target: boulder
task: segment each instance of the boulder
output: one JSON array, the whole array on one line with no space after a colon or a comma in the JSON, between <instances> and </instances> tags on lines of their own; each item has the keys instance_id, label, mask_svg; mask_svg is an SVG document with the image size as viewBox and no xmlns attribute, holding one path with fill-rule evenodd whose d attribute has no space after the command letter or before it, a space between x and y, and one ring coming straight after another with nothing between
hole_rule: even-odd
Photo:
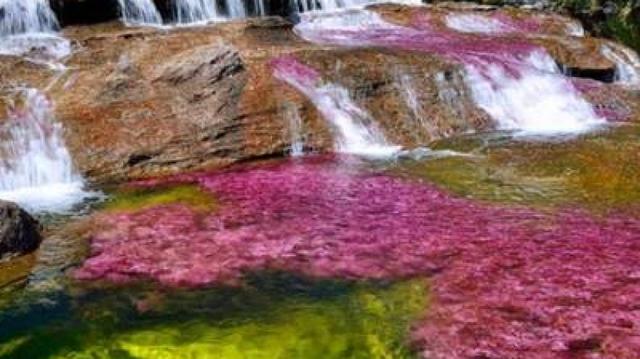
<instances>
[{"instance_id":1,"label":"boulder","mask_svg":"<svg viewBox=\"0 0 640 359\"><path fill-rule=\"evenodd\" d=\"M15 204L10 202L0 201L0 258L5 256L26 254L37 249L42 241L39 224L34 218Z\"/></svg>"}]
</instances>

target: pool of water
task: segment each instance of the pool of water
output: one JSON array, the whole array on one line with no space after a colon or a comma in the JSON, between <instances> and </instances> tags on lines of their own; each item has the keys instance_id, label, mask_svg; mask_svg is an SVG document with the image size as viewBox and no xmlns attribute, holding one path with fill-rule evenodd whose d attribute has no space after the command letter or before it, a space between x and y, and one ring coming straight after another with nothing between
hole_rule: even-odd
<instances>
[{"instance_id":1,"label":"pool of water","mask_svg":"<svg viewBox=\"0 0 640 359\"><path fill-rule=\"evenodd\" d=\"M454 150L452 156L411 159L366 160L349 156L307 156L241 165L224 170L185 174L132 183L110 190L110 199L81 218L64 218L50 228L54 238L33 257L12 264L0 278L0 358L418 358L436 353L450 357L508 357L525 352L529 358L548 358L548 347L559 355L589 355L595 353L623 359L640 351L636 338L640 315L633 307L640 298L637 282L640 277L640 161L639 126L622 125L570 138L539 139L509 136L505 133L474 135L439 141L432 148Z\"/></svg>"}]
</instances>

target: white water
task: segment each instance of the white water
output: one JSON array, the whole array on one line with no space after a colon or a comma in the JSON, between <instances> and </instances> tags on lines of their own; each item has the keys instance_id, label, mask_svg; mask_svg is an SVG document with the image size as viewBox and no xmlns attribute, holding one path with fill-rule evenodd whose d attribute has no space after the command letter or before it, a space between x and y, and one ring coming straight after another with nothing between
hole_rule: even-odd
<instances>
[{"instance_id":1,"label":"white water","mask_svg":"<svg viewBox=\"0 0 640 359\"><path fill-rule=\"evenodd\" d=\"M0 13L4 14L0 19L0 55L23 56L28 60L58 69L63 66L57 62L71 53L71 46L69 41L55 34L59 26L55 16L49 5L47 0L0 0Z\"/></svg>"},{"instance_id":2,"label":"white water","mask_svg":"<svg viewBox=\"0 0 640 359\"><path fill-rule=\"evenodd\" d=\"M0 36L12 35L30 33L54 32L58 27L58 23L54 14L49 5L48 0L0 0L0 13L4 14L0 20Z\"/></svg>"},{"instance_id":3,"label":"white water","mask_svg":"<svg viewBox=\"0 0 640 359\"><path fill-rule=\"evenodd\" d=\"M317 86L309 86L300 82L293 76L277 71L274 76L294 87L307 96L322 115L331 125L335 133L335 148L337 152L377 158L391 157L399 151L400 147L389 144L369 114L356 105L345 88L331 83Z\"/></svg>"},{"instance_id":4,"label":"white water","mask_svg":"<svg viewBox=\"0 0 640 359\"><path fill-rule=\"evenodd\" d=\"M625 85L636 87L640 86L640 57L632 50L623 46L614 43L610 43L607 45L603 46L601 50L603 55L616 64L616 81Z\"/></svg>"},{"instance_id":5,"label":"white water","mask_svg":"<svg viewBox=\"0 0 640 359\"><path fill-rule=\"evenodd\" d=\"M0 132L2 139L0 143L0 199L12 201L32 211L50 211L63 212L69 210L75 204L87 197L88 193L83 191L83 179L75 169L70 155L64 144L61 125L54 120L51 104L42 93L34 89L28 89L23 92L23 102L8 114L8 120L3 122Z\"/></svg>"},{"instance_id":6,"label":"white water","mask_svg":"<svg viewBox=\"0 0 640 359\"><path fill-rule=\"evenodd\" d=\"M487 34L506 33L514 31L518 31L497 19L475 14L450 14L446 16L446 23L447 27L459 32L470 33L482 33Z\"/></svg>"},{"instance_id":7,"label":"white water","mask_svg":"<svg viewBox=\"0 0 640 359\"><path fill-rule=\"evenodd\" d=\"M162 20L161 16L152 0L118 0L120 6L123 22L128 25L162 25Z\"/></svg>"},{"instance_id":8,"label":"white water","mask_svg":"<svg viewBox=\"0 0 640 359\"><path fill-rule=\"evenodd\" d=\"M302 134L302 128L303 124L298 109L294 106L292 106L286 110L286 116L288 128L287 129L290 142L290 155L293 157L299 157L304 155L304 144Z\"/></svg>"},{"instance_id":9,"label":"white water","mask_svg":"<svg viewBox=\"0 0 640 359\"><path fill-rule=\"evenodd\" d=\"M585 32L584 28L580 22L576 21L572 21L567 24L566 31L567 35L577 37L583 37L585 36Z\"/></svg>"},{"instance_id":10,"label":"white water","mask_svg":"<svg viewBox=\"0 0 640 359\"><path fill-rule=\"evenodd\" d=\"M220 17L217 10L215 1L205 0L173 0L174 10L174 14L177 24L182 25L204 23L219 19Z\"/></svg>"},{"instance_id":11,"label":"white water","mask_svg":"<svg viewBox=\"0 0 640 359\"><path fill-rule=\"evenodd\" d=\"M563 77L554 60L542 50L531 54L524 62L519 74L515 76L507 72L501 65L489 65L481 69L467 64L467 83L478 106L486 111L496 122L499 129L516 131L525 135L546 135L580 133L590 130L605 123L605 120L597 116L592 107L579 93L567 79Z\"/></svg>"},{"instance_id":12,"label":"white water","mask_svg":"<svg viewBox=\"0 0 640 359\"><path fill-rule=\"evenodd\" d=\"M356 105L345 88L334 84L328 84L313 89L309 95L311 100L322 114L324 118L330 122L338 133L336 144L338 152L372 157L390 157L400 150L400 147L389 144L368 113Z\"/></svg>"},{"instance_id":13,"label":"white water","mask_svg":"<svg viewBox=\"0 0 640 359\"><path fill-rule=\"evenodd\" d=\"M345 8L356 8L363 7L370 4L381 3L398 3L408 5L422 5L422 0L292 0L296 8L300 12L335 10Z\"/></svg>"}]
</instances>

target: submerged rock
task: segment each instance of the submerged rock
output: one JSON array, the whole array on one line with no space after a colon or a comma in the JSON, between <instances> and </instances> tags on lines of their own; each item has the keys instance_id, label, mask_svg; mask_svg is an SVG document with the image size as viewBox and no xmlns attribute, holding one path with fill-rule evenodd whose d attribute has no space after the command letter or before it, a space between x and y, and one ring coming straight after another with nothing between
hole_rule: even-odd
<instances>
[{"instance_id":1,"label":"submerged rock","mask_svg":"<svg viewBox=\"0 0 640 359\"><path fill-rule=\"evenodd\" d=\"M0 258L9 255L19 255L28 253L36 250L41 243L42 239L38 222L26 212L13 203L0 200Z\"/></svg>"}]
</instances>

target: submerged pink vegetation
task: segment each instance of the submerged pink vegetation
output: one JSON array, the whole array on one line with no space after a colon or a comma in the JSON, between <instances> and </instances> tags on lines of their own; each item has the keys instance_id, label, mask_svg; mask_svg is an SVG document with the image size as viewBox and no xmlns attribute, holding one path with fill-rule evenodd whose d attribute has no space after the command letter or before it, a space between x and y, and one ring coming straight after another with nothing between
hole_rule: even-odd
<instances>
[{"instance_id":1,"label":"submerged pink vegetation","mask_svg":"<svg viewBox=\"0 0 640 359\"><path fill-rule=\"evenodd\" d=\"M427 317L414 327L413 337L427 358L639 358L640 347L640 217L616 214L601 219L575 209L546 214L527 208L485 204L453 197L430 185L374 173L323 159L310 159L233 171L183 176L172 181L193 182L215 195L220 203L219 212L206 214L182 205L161 206L132 213L104 214L101 219L108 224L92 238L92 256L76 273L76 278L124 281L139 278L152 278L167 285L192 286L239 283L245 273L266 270L283 270L321 278L372 279L397 279L412 276L433 276L433 302Z\"/></svg>"}]
</instances>

